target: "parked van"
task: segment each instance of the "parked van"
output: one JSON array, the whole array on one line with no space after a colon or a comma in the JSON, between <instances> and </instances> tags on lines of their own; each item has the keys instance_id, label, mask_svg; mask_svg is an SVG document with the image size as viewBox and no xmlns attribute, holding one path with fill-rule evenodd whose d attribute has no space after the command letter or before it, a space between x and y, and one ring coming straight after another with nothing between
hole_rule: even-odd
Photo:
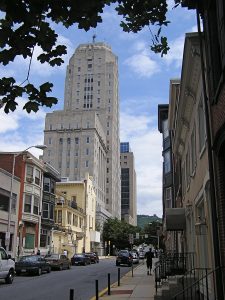
<instances>
[{"instance_id":1,"label":"parked van","mask_svg":"<svg viewBox=\"0 0 225 300\"><path fill-rule=\"evenodd\" d=\"M11 259L11 255L8 255L5 250L4 248L0 247L0 279L4 279L7 284L12 284L14 278L15 272L15 264L14 260Z\"/></svg>"}]
</instances>

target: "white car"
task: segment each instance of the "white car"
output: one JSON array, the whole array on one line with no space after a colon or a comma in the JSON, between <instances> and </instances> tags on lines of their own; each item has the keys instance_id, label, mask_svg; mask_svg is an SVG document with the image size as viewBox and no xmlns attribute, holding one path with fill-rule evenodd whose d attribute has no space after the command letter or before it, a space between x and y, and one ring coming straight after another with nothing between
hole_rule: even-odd
<instances>
[{"instance_id":1,"label":"white car","mask_svg":"<svg viewBox=\"0 0 225 300\"><path fill-rule=\"evenodd\" d=\"M7 284L11 284L13 281L15 273L15 262L11 259L11 255L8 255L2 246L1 248L0 246L0 279L4 279Z\"/></svg>"},{"instance_id":2,"label":"white car","mask_svg":"<svg viewBox=\"0 0 225 300\"><path fill-rule=\"evenodd\" d=\"M139 257L137 253L135 252L131 252L132 258L133 258L132 261L133 259L133 264L136 264L134 263L138 264L139 262Z\"/></svg>"}]
</instances>

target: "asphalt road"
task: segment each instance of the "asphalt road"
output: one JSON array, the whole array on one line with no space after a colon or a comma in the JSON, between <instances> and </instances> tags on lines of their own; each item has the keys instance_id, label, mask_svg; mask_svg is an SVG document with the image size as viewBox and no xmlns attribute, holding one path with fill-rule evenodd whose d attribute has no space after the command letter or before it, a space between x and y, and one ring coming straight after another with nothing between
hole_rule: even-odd
<instances>
[{"instance_id":1,"label":"asphalt road","mask_svg":"<svg viewBox=\"0 0 225 300\"><path fill-rule=\"evenodd\" d=\"M53 271L49 274L44 273L40 276L30 276L24 274L15 278L12 285L5 284L4 281L0 281L0 300L69 300L69 293L70 289L74 289L74 300L88 300L95 295L95 281L98 280L99 292L103 289L107 287L108 277L107 273L110 273L112 283L116 282L118 277L118 268L115 264L115 258L111 259L104 259L100 260L99 264L94 264L86 266L74 266L69 270L57 271ZM124 266L120 266L120 270L121 276L129 271L131 268Z\"/></svg>"}]
</instances>

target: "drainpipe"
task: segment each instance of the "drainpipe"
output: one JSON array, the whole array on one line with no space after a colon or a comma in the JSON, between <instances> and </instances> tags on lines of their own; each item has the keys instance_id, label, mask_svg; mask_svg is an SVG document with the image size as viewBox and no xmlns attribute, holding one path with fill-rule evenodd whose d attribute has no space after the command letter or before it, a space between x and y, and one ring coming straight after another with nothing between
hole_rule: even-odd
<instances>
[{"instance_id":1,"label":"drainpipe","mask_svg":"<svg viewBox=\"0 0 225 300\"><path fill-rule=\"evenodd\" d=\"M198 33L200 44L200 49L201 69L202 77L203 91L203 95L205 110L206 133L207 137L208 162L209 166L210 191L210 198L212 226L213 240L213 244L214 258L215 268L221 267L220 256L219 237L217 223L217 213L216 200L215 183L214 178L215 178L213 162L212 136L211 127L210 105L209 100L207 96L205 73L204 54L203 49L203 40L200 23L200 18L199 7L196 9ZM221 269L216 272L216 286L217 300L224 300L223 293L223 289Z\"/></svg>"}]
</instances>

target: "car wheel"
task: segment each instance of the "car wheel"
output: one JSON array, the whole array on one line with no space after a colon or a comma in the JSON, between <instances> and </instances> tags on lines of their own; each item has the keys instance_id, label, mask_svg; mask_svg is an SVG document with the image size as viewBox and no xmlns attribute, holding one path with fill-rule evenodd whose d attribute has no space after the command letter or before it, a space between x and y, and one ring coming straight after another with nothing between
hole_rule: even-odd
<instances>
[{"instance_id":1,"label":"car wheel","mask_svg":"<svg viewBox=\"0 0 225 300\"><path fill-rule=\"evenodd\" d=\"M84 266L88 265L86 264L88 263L84 262Z\"/></svg>"},{"instance_id":2,"label":"car wheel","mask_svg":"<svg viewBox=\"0 0 225 300\"><path fill-rule=\"evenodd\" d=\"M59 268L60 271L64 270L63 269L63 265L60 265Z\"/></svg>"},{"instance_id":3,"label":"car wheel","mask_svg":"<svg viewBox=\"0 0 225 300\"><path fill-rule=\"evenodd\" d=\"M38 268L37 273L37 274L39 277L42 273L42 269L40 268Z\"/></svg>"},{"instance_id":4,"label":"car wheel","mask_svg":"<svg viewBox=\"0 0 225 300\"><path fill-rule=\"evenodd\" d=\"M14 271L10 270L5 280L6 283L8 284L12 284L14 277Z\"/></svg>"},{"instance_id":5,"label":"car wheel","mask_svg":"<svg viewBox=\"0 0 225 300\"><path fill-rule=\"evenodd\" d=\"M51 271L51 267L49 267L48 266L47 273L50 273Z\"/></svg>"}]
</instances>

